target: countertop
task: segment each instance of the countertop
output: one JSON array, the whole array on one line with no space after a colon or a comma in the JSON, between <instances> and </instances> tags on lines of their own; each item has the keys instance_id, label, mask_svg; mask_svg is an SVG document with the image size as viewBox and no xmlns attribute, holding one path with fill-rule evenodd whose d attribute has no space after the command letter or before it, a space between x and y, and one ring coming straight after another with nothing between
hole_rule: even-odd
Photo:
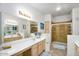
<instances>
[{"instance_id":1,"label":"countertop","mask_svg":"<svg viewBox=\"0 0 79 59\"><path fill-rule=\"evenodd\" d=\"M77 46L78 48L79 46L79 41L75 41L75 43Z\"/></svg>"},{"instance_id":2,"label":"countertop","mask_svg":"<svg viewBox=\"0 0 79 59\"><path fill-rule=\"evenodd\" d=\"M43 36L40 36L40 38L36 38L35 36L35 39L31 38L26 38L24 39L11 42L2 44L1 46L6 45L11 45L11 48L5 50L1 50L0 52L0 56L10 56L17 53L22 50L28 48L37 43L45 39L45 35L41 35Z\"/></svg>"}]
</instances>

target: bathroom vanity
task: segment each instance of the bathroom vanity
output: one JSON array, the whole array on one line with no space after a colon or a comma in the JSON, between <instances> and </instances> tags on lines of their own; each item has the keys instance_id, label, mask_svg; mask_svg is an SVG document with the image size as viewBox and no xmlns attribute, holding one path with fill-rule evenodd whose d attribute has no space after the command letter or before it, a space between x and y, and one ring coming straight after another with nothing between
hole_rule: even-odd
<instances>
[{"instance_id":1,"label":"bathroom vanity","mask_svg":"<svg viewBox=\"0 0 79 59\"><path fill-rule=\"evenodd\" d=\"M38 35L39 36L41 37L36 37L37 35L34 36L34 37L30 37L32 33L39 32L38 30L38 26L37 22L31 21L21 18L15 16L10 14L4 13L1 12L0 15L1 13L0 17L3 19L0 19L2 27L0 26L1 27L0 31L1 29L0 34L0 43L1 41L0 45L1 49L0 50L0 55L3 56L5 55L6 57L6 55L11 56L37 56L41 54L45 49L45 35Z\"/></svg>"},{"instance_id":2,"label":"bathroom vanity","mask_svg":"<svg viewBox=\"0 0 79 59\"><path fill-rule=\"evenodd\" d=\"M11 42L5 43L1 46L10 45L11 45L11 48L3 50L0 51L0 55L7 56L5 55L10 56L37 56L41 54L45 49L45 35L41 35L43 36L40 36L40 38L36 38L35 36L35 39L29 38L27 38L20 40L15 41Z\"/></svg>"}]
</instances>

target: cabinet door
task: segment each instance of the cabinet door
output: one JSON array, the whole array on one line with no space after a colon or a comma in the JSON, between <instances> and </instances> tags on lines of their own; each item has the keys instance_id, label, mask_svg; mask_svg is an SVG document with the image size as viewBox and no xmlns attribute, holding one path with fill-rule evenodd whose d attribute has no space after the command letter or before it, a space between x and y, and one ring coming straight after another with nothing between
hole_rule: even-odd
<instances>
[{"instance_id":1,"label":"cabinet door","mask_svg":"<svg viewBox=\"0 0 79 59\"><path fill-rule=\"evenodd\" d=\"M43 42L41 42L43 41L39 42L38 51L38 55L40 55L42 53L43 49Z\"/></svg>"},{"instance_id":2,"label":"cabinet door","mask_svg":"<svg viewBox=\"0 0 79 59\"><path fill-rule=\"evenodd\" d=\"M23 56L31 56L31 49L29 49L23 52Z\"/></svg>"},{"instance_id":3,"label":"cabinet door","mask_svg":"<svg viewBox=\"0 0 79 59\"><path fill-rule=\"evenodd\" d=\"M38 44L36 44L32 46L32 56L37 56L38 54Z\"/></svg>"},{"instance_id":4,"label":"cabinet door","mask_svg":"<svg viewBox=\"0 0 79 59\"><path fill-rule=\"evenodd\" d=\"M36 56L41 54L45 48L45 41L44 40L32 46L32 56Z\"/></svg>"},{"instance_id":5,"label":"cabinet door","mask_svg":"<svg viewBox=\"0 0 79 59\"><path fill-rule=\"evenodd\" d=\"M42 50L45 50L45 40L43 40L42 42L43 46L42 44Z\"/></svg>"}]
</instances>

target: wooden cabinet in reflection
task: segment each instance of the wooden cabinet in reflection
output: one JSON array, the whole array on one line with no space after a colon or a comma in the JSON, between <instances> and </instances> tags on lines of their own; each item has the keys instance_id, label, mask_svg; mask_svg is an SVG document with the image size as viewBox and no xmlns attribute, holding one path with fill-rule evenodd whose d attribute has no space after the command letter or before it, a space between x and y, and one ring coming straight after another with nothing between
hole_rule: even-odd
<instances>
[{"instance_id":1,"label":"wooden cabinet in reflection","mask_svg":"<svg viewBox=\"0 0 79 59\"><path fill-rule=\"evenodd\" d=\"M7 37L9 36L5 37L4 38L4 43L13 41L22 39L22 36L17 35L13 35L11 36Z\"/></svg>"},{"instance_id":2,"label":"wooden cabinet in reflection","mask_svg":"<svg viewBox=\"0 0 79 59\"><path fill-rule=\"evenodd\" d=\"M31 22L30 25L30 32L33 33L38 31L37 23L33 22Z\"/></svg>"}]
</instances>

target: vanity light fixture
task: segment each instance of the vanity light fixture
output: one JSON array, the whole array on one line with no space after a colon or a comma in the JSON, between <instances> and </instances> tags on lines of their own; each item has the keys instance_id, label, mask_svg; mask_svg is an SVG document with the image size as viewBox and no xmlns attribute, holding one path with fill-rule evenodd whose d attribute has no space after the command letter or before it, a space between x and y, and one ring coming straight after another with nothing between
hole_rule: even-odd
<instances>
[{"instance_id":1,"label":"vanity light fixture","mask_svg":"<svg viewBox=\"0 0 79 59\"><path fill-rule=\"evenodd\" d=\"M31 16L30 16L24 12L20 11L19 10L19 14L28 18L31 18Z\"/></svg>"},{"instance_id":2,"label":"vanity light fixture","mask_svg":"<svg viewBox=\"0 0 79 59\"><path fill-rule=\"evenodd\" d=\"M33 21L33 16L30 10L23 8L17 8L16 13L17 11L17 16L20 18Z\"/></svg>"}]
</instances>

